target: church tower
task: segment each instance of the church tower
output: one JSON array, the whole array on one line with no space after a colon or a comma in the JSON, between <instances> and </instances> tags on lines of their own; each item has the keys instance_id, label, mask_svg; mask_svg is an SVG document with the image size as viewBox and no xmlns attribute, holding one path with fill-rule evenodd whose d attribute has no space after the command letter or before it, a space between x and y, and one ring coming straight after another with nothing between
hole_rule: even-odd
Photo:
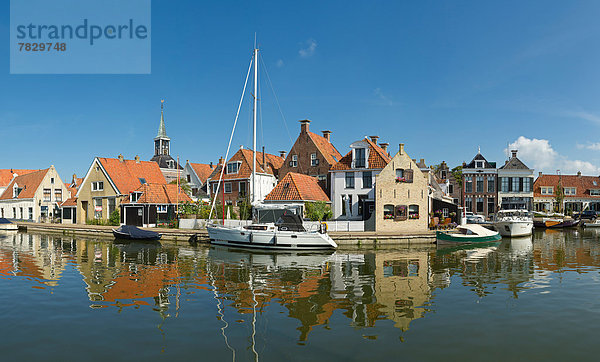
<instances>
[{"instance_id":1,"label":"church tower","mask_svg":"<svg viewBox=\"0 0 600 362\"><path fill-rule=\"evenodd\" d=\"M166 128L164 118L164 100L161 100L161 113L160 122L157 135L154 139L154 155L150 161L156 162L160 168L168 183L169 182L177 178L177 169L181 170L183 168L170 156L170 139L166 133Z\"/></svg>"}]
</instances>

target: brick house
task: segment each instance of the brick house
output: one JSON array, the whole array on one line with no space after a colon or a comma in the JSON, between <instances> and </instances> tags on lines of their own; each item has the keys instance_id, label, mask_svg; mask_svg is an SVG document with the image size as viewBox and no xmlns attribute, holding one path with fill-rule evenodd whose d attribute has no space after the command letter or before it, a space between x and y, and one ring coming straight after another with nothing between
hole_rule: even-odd
<instances>
[{"instance_id":1,"label":"brick house","mask_svg":"<svg viewBox=\"0 0 600 362\"><path fill-rule=\"evenodd\" d=\"M331 131L322 131L323 136L319 136L309 130L310 120L299 121L301 125L300 133L286 158L285 151L281 153L285 160L280 171L280 178L284 177L288 172L293 172L316 177L320 185L328 195L330 191L330 181L328 175L329 169L340 160L342 156L331 142Z\"/></svg>"},{"instance_id":2,"label":"brick house","mask_svg":"<svg viewBox=\"0 0 600 362\"><path fill-rule=\"evenodd\" d=\"M323 201L330 204L330 199L320 186L317 179L314 177L289 171L279 182L275 188L265 197L264 203L279 204L286 204L299 205L303 213L304 211L305 202L310 202Z\"/></svg>"},{"instance_id":3,"label":"brick house","mask_svg":"<svg viewBox=\"0 0 600 362\"><path fill-rule=\"evenodd\" d=\"M377 144L378 136L371 136L355 142L350 145L351 150L334 165L329 172L331 173L331 194L333 219L364 220L369 219L375 207L374 180L377 175L391 160L386 150Z\"/></svg>"},{"instance_id":4,"label":"brick house","mask_svg":"<svg viewBox=\"0 0 600 362\"><path fill-rule=\"evenodd\" d=\"M429 220L428 214L429 196L428 192L429 182L429 173L422 171L418 164L407 155L404 149L404 144L399 144L399 151L387 164L376 177L374 194L375 198L375 231L412 233L427 232Z\"/></svg>"},{"instance_id":5,"label":"brick house","mask_svg":"<svg viewBox=\"0 0 600 362\"><path fill-rule=\"evenodd\" d=\"M553 175L543 174L540 172L538 177L533 184L534 211L550 212L556 210L562 212L578 212L584 210L589 210L600 211L600 177L596 176L583 176L580 171L575 175ZM560 207L556 203L555 195L558 187L562 188L564 196L562 204Z\"/></svg>"},{"instance_id":6,"label":"brick house","mask_svg":"<svg viewBox=\"0 0 600 362\"><path fill-rule=\"evenodd\" d=\"M221 159L207 180L209 187L209 195L212 200L219 187L217 198L219 202L224 198L226 205L237 205L241 200L253 201L248 199L252 185L253 157L253 150L241 148L228 160L223 177L223 184L218 187L221 170L224 161ZM264 200L265 196L271 192L276 185L278 175L283 163L283 158L278 156L262 152L256 152L256 185L255 200L260 201Z\"/></svg>"},{"instance_id":7,"label":"brick house","mask_svg":"<svg viewBox=\"0 0 600 362\"><path fill-rule=\"evenodd\" d=\"M488 162L479 151L469 164L463 164L463 207L468 211L488 217L496 212L497 200L497 171L495 162Z\"/></svg>"},{"instance_id":8,"label":"brick house","mask_svg":"<svg viewBox=\"0 0 600 362\"><path fill-rule=\"evenodd\" d=\"M454 204L458 205L462 205L462 185L458 183L452 174L451 170L448 166L443 160L435 174L438 182L442 188L446 195L452 198Z\"/></svg>"}]
</instances>

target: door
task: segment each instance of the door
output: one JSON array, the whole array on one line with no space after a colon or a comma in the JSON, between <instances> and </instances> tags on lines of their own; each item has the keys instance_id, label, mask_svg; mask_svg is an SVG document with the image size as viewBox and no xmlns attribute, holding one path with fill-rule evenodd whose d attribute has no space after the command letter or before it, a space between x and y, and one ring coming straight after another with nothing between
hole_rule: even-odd
<instances>
[{"instance_id":1,"label":"door","mask_svg":"<svg viewBox=\"0 0 600 362\"><path fill-rule=\"evenodd\" d=\"M125 207L125 221L126 225L141 226L143 226L143 208L144 207L141 206L137 207Z\"/></svg>"},{"instance_id":2,"label":"door","mask_svg":"<svg viewBox=\"0 0 600 362\"><path fill-rule=\"evenodd\" d=\"M82 201L82 211L81 219L84 224L88 218L87 216L88 210L88 201Z\"/></svg>"}]
</instances>

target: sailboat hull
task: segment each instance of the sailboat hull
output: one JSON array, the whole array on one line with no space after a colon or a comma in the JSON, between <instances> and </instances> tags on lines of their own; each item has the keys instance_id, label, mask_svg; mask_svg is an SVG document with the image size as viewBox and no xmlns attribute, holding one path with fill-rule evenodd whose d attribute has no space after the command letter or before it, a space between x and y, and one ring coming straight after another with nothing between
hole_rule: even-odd
<instances>
[{"instance_id":1,"label":"sailboat hull","mask_svg":"<svg viewBox=\"0 0 600 362\"><path fill-rule=\"evenodd\" d=\"M291 250L329 250L337 248L337 244L326 234L322 234L318 232L304 232L260 230L249 230L239 227L226 227L215 225L209 225L207 228L211 244L256 249Z\"/></svg>"}]
</instances>

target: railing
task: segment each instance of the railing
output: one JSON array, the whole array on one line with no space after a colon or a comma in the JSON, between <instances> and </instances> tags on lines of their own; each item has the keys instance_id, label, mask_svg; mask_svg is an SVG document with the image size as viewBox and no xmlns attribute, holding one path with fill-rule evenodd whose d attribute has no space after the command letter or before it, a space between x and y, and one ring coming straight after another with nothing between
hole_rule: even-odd
<instances>
[{"instance_id":1,"label":"railing","mask_svg":"<svg viewBox=\"0 0 600 362\"><path fill-rule=\"evenodd\" d=\"M332 221L326 221L328 227L328 231L332 232L341 231L364 231L364 221L340 221L334 220ZM203 219L180 219L179 229L199 229L205 227L207 223L207 221ZM241 220L225 219L225 225L230 227L241 226L246 226L251 224L252 220ZM319 230L321 222L315 221L304 221L303 224L306 230L311 231L315 231ZM222 220L218 220L219 224Z\"/></svg>"}]
</instances>

